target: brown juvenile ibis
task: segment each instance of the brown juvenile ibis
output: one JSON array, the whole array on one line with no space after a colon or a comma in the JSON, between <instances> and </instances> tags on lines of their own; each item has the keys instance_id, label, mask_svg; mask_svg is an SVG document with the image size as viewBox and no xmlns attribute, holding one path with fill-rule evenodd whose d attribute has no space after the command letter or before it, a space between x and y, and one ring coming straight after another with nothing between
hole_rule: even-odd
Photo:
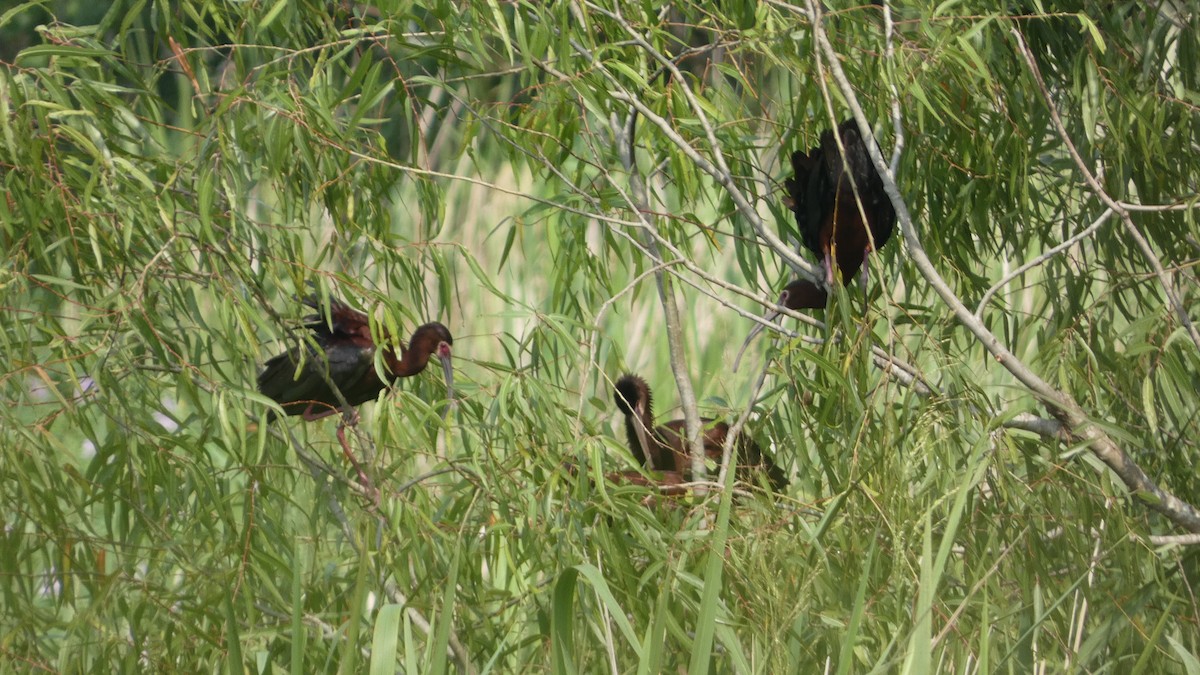
<instances>
[{"instance_id":1,"label":"brown juvenile ibis","mask_svg":"<svg viewBox=\"0 0 1200 675\"><path fill-rule=\"evenodd\" d=\"M688 482L681 473L674 471L667 471L655 472L654 476L648 477L637 471L626 471L607 472L603 475L607 481L618 484L628 484L646 487L656 488L659 494L666 496L677 496L686 494L687 490L686 483ZM572 476L577 475L578 471L575 465L569 462L564 462L563 467ZM645 503L649 504L649 497Z\"/></svg>"},{"instance_id":2,"label":"brown juvenile ibis","mask_svg":"<svg viewBox=\"0 0 1200 675\"><path fill-rule=\"evenodd\" d=\"M850 119L840 124L837 130L844 153L839 148L833 132L828 130L822 133L817 147L792 154L791 161L795 176L785 180L789 208L793 211L804 245L823 260L826 272L826 286L833 284L833 262L835 258L844 284L849 282L861 268L865 277L867 256L884 245L892 234L896 215L890 200L884 191L882 181L873 164L854 120Z\"/></svg>"},{"instance_id":3,"label":"brown juvenile ibis","mask_svg":"<svg viewBox=\"0 0 1200 675\"><path fill-rule=\"evenodd\" d=\"M637 471L626 471L605 473L606 480L615 484L635 485L654 489L657 495L652 494L642 499L642 504L648 507L653 504L655 496L674 497L686 495L689 490L687 484L689 480L681 473L674 471L655 472L654 477L648 477Z\"/></svg>"},{"instance_id":4,"label":"brown juvenile ibis","mask_svg":"<svg viewBox=\"0 0 1200 675\"><path fill-rule=\"evenodd\" d=\"M666 480L681 476L690 479L690 457L684 437L684 420L677 420L655 427L652 406L652 393L647 383L638 375L626 374L617 381L614 396L617 407L624 414L627 437L630 449L636 459L651 470L662 472ZM780 491L788 485L782 470L767 456L763 454L757 444L746 435L741 435L737 441L736 456L738 474L744 476L747 470L758 468L764 470L773 489ZM704 430L703 444L707 459L720 462L724 443L729 430L728 424L703 418Z\"/></svg>"},{"instance_id":5,"label":"brown juvenile ibis","mask_svg":"<svg viewBox=\"0 0 1200 675\"><path fill-rule=\"evenodd\" d=\"M436 322L423 325L415 331L407 347L401 346L399 357L394 347L385 344L381 355L385 372L382 379L374 364L374 356L377 346L372 338L367 315L331 297L329 320L318 313L305 318L305 327L313 333L312 342L306 342L303 355L297 350L285 352L268 360L258 378L258 391L280 404L287 416L300 415L308 422L337 413L342 408L342 398L347 405L353 407L375 399L382 390L398 378L416 375L424 370L431 356L436 355L442 363L448 398L453 399L453 376L451 360L452 336L445 326ZM345 453L365 484L365 475L345 440L344 425L339 425L337 435ZM303 304L319 310L316 299L307 298ZM267 417L271 421L276 415L272 410Z\"/></svg>"}]
</instances>

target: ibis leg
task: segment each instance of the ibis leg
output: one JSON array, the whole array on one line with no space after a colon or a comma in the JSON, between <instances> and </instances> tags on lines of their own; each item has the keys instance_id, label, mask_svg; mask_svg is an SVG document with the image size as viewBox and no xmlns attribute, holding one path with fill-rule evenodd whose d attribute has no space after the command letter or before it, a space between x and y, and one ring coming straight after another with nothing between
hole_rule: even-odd
<instances>
[{"instance_id":1,"label":"ibis leg","mask_svg":"<svg viewBox=\"0 0 1200 675\"><path fill-rule=\"evenodd\" d=\"M302 418L306 421L315 421L331 415L338 411L334 408L326 408L314 411L314 406L310 403L302 413Z\"/></svg>"},{"instance_id":2,"label":"ibis leg","mask_svg":"<svg viewBox=\"0 0 1200 675\"><path fill-rule=\"evenodd\" d=\"M346 423L340 423L337 429L337 437L341 445L346 458L355 469L361 484L365 487L370 488L372 483L351 450L345 437L345 433Z\"/></svg>"},{"instance_id":3,"label":"ibis leg","mask_svg":"<svg viewBox=\"0 0 1200 675\"><path fill-rule=\"evenodd\" d=\"M865 247L863 254L863 259L861 267L861 280L863 292L864 309L863 313L865 317L869 312L869 290L868 286L869 276L869 261L870 247Z\"/></svg>"}]
</instances>

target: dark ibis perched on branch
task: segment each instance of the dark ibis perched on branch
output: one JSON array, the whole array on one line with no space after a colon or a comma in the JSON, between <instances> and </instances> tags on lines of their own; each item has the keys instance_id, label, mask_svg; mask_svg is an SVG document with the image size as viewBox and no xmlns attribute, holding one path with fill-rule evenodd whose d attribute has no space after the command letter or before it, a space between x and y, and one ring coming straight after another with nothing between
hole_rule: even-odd
<instances>
[{"instance_id":1,"label":"dark ibis perched on branch","mask_svg":"<svg viewBox=\"0 0 1200 675\"><path fill-rule=\"evenodd\" d=\"M849 283L861 268L864 290L867 282L867 260L869 253L880 248L891 238L897 216L854 120L850 118L839 125L837 138L831 130L822 133L817 147L793 153L791 159L795 176L784 181L789 196L784 200L792 211L805 246L821 258L825 271L825 285L830 288L833 283L833 264L835 260L843 284ZM778 304L792 310L825 308L829 294L825 289L806 279L796 279L789 283L780 294ZM745 340L734 363L735 372L747 346L764 328L758 323ZM773 320L780 312L772 310L764 319Z\"/></svg>"},{"instance_id":2,"label":"dark ibis perched on branch","mask_svg":"<svg viewBox=\"0 0 1200 675\"><path fill-rule=\"evenodd\" d=\"M383 378L375 366L374 357L377 346L372 338L367 315L331 297L328 322L320 313L305 317L305 327L313 333L311 342L306 341L303 351L291 350L269 359L258 377L258 388L261 393L279 403L287 416L300 415L308 422L343 411L349 420L356 414L350 408L375 399L382 390L398 378L416 375L425 369L431 357L436 355L442 363L448 398L453 398L453 376L451 360L452 335L444 325L434 322L418 327L407 347L401 346L399 356L394 347L385 344L382 349ZM365 475L345 440L343 423L338 429L338 438L347 457L366 484ZM316 298L307 298L303 304L319 310ZM276 418L272 410L267 419Z\"/></svg>"},{"instance_id":3,"label":"dark ibis perched on branch","mask_svg":"<svg viewBox=\"0 0 1200 675\"><path fill-rule=\"evenodd\" d=\"M842 274L842 283L848 283L861 268L865 275L867 255L885 245L893 232L896 215L854 120L850 118L838 126L836 139L832 130L822 133L818 146L807 151L797 151L790 157L795 176L785 180L789 208L793 211L804 245L823 260L826 272L826 286L833 285L833 260Z\"/></svg>"},{"instance_id":4,"label":"dark ibis perched on branch","mask_svg":"<svg viewBox=\"0 0 1200 675\"><path fill-rule=\"evenodd\" d=\"M635 458L649 469L660 472L668 482L680 477L690 479L690 456L684 436L684 420L677 420L655 427L652 406L652 393L647 383L638 375L626 374L616 382L614 399L619 410L624 414L627 437L630 449ZM735 461L739 478L743 480L749 470L758 469L765 471L770 484L777 492L786 487L787 481L783 471L767 456L763 454L757 444L746 435L741 435L737 440ZM703 418L703 444L706 457L719 463L730 425Z\"/></svg>"}]
</instances>

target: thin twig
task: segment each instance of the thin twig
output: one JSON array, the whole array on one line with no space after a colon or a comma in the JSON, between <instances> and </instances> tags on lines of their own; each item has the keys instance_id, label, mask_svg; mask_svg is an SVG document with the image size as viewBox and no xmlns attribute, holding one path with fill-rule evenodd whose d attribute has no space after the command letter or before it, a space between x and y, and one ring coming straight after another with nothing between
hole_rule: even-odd
<instances>
[{"instance_id":1,"label":"thin twig","mask_svg":"<svg viewBox=\"0 0 1200 675\"><path fill-rule=\"evenodd\" d=\"M593 322L589 341L588 364L596 364L595 358L598 347L598 341L601 321L613 303L634 289L649 276L653 275L670 266L680 264L681 260L677 259L667 262L660 262L636 277L620 290L602 304ZM581 385L579 401L577 411L577 419L582 425L584 404L588 396L590 380L587 373L591 371L591 368L587 368Z\"/></svg>"},{"instance_id":2,"label":"thin twig","mask_svg":"<svg viewBox=\"0 0 1200 675\"><path fill-rule=\"evenodd\" d=\"M384 588L390 600L393 604L402 606L410 621L427 637L433 635L433 627L418 609L409 605L407 597L391 582ZM447 649L450 655L467 675L477 675L478 671L471 661L469 653L457 636L455 631L450 629ZM443 620L449 621L452 617L446 616Z\"/></svg>"},{"instance_id":3,"label":"thin twig","mask_svg":"<svg viewBox=\"0 0 1200 675\"><path fill-rule=\"evenodd\" d=\"M974 313L976 317L980 317L984 309L990 300L995 294L1012 280L1029 270L1045 262L1059 253L1071 247L1097 230L1113 215L1114 211L1110 209L1106 209L1103 214L1086 228L1061 243L1022 265L1000 279L985 292Z\"/></svg>"},{"instance_id":4,"label":"thin twig","mask_svg":"<svg viewBox=\"0 0 1200 675\"><path fill-rule=\"evenodd\" d=\"M1087 621L1089 606L1088 597L1081 589L1077 588L1074 593L1072 615L1068 625L1068 632L1071 643L1064 659L1064 671L1071 671L1071 658L1079 653L1083 639L1083 634ZM1086 584L1089 589L1093 587L1098 564L1101 559L1101 549L1106 521L1102 520L1092 532L1095 537L1093 551L1089 563Z\"/></svg>"},{"instance_id":5,"label":"thin twig","mask_svg":"<svg viewBox=\"0 0 1200 675\"><path fill-rule=\"evenodd\" d=\"M742 317L790 338L796 338L798 334L734 304L674 268L680 267L709 285L750 299L769 309L780 310L782 315L824 331L825 324L809 315L780 307L716 276L699 267L670 241L653 229L641 229L641 223L608 216L592 191L574 183L560 168L539 153L535 156L521 146L513 144L514 149L535 159L591 206L592 212L572 207L570 212L608 225L614 233L628 241L658 269L662 268L673 277ZM872 362L885 373L895 377L901 384L911 387L922 397L941 394L915 367L878 346L872 346ZM1023 413L1002 425L1009 428L1021 429L1050 437L1060 437L1061 424L1055 420ZM661 118L648 115L649 110L635 107L644 118L651 119L671 143L691 158L703 164L703 158ZM608 79L621 100L627 100L619 82L591 52L573 41L572 48L594 68ZM600 319L612 302L632 288L632 284L605 303L594 322L587 363L594 365ZM661 250L675 257L666 261L652 254L638 237L631 237L629 230L639 230L654 238ZM620 183L604 171L608 183L634 213L640 208ZM565 83L574 82L577 78L557 70L550 62L535 60L534 65ZM582 425L582 410L589 394L589 368L582 368L584 380L579 388L578 419ZM898 149L903 137L896 114L899 109L896 98L893 102L893 120ZM802 259L803 265L792 266L815 275L817 269ZM820 345L824 341L810 336L800 336L807 344ZM772 2L798 13L803 13L791 5ZM480 124L489 125L491 120L478 116ZM638 277L634 283L642 281L652 270ZM579 12L577 3L572 3L572 12ZM458 176L442 175L447 178L458 180ZM497 133L498 138L508 139L503 133ZM782 246L790 254L792 249Z\"/></svg>"},{"instance_id":6,"label":"thin twig","mask_svg":"<svg viewBox=\"0 0 1200 675\"><path fill-rule=\"evenodd\" d=\"M1090 170L1070 138L1042 76L1039 68L1021 33L1014 27L1011 31L1048 109L1054 128L1094 195L1119 215L1127 231L1152 269L1177 316L1196 346L1200 351L1200 332L1192 321L1178 294L1174 284L1147 240L1132 220L1127 210L1107 193L1097 178Z\"/></svg>"},{"instance_id":7,"label":"thin twig","mask_svg":"<svg viewBox=\"0 0 1200 675\"><path fill-rule=\"evenodd\" d=\"M900 194L893 175L875 144L865 145L897 214L897 219L913 263L929 285L952 311L959 321L997 361L1049 408L1050 412L1060 421L1072 440L1083 443L1120 478L1130 492L1144 505L1164 515L1177 525L1193 532L1200 532L1200 513L1191 505L1159 487L1103 430L1093 423L1080 405L1070 396L1047 383L1009 350L961 301L933 266L918 237L905 201ZM814 21L812 26L815 37L825 55L831 75L847 102L863 135L870 131L854 90L841 68L835 52L821 23ZM811 17L819 16L815 0L807 0Z\"/></svg>"},{"instance_id":8,"label":"thin twig","mask_svg":"<svg viewBox=\"0 0 1200 675\"><path fill-rule=\"evenodd\" d=\"M593 593L596 597L596 603L600 609L602 617L601 625L604 629L604 645L611 675L619 675L620 671L617 659L615 642L612 629L612 620L608 605L600 596L600 588L592 587ZM596 567L604 576L603 549L597 548Z\"/></svg>"},{"instance_id":9,"label":"thin twig","mask_svg":"<svg viewBox=\"0 0 1200 675\"><path fill-rule=\"evenodd\" d=\"M681 137L667 121L644 105L638 98L624 89L616 78L606 70L600 71L613 86L612 96L635 107L638 113L653 124L695 163L697 167L715 180L729 195L735 206L756 232L774 250L797 268L808 271L815 277L816 271L809 263L794 252L765 226L760 216L738 186L725 160L721 144L704 108L700 104L691 88L672 60L657 50L628 23L621 14L589 3L588 8L618 23L638 46L671 74L678 90L682 92L705 135L712 155L712 161L702 155Z\"/></svg>"},{"instance_id":10,"label":"thin twig","mask_svg":"<svg viewBox=\"0 0 1200 675\"><path fill-rule=\"evenodd\" d=\"M996 557L995 561L987 571L975 583L952 614L946 619L944 627L931 641L930 648L936 647L946 636L952 630L957 626L957 621L964 611L975 606L972 602L968 602L998 570L1011 551L1028 531L1030 527L1026 526L1012 538L1010 542Z\"/></svg>"},{"instance_id":11,"label":"thin twig","mask_svg":"<svg viewBox=\"0 0 1200 675\"><path fill-rule=\"evenodd\" d=\"M345 478L306 450L295 437L290 429L286 429L286 440L290 443L297 456L308 469L318 489L327 500L330 512L338 523L348 544L361 554L359 540L343 508L325 476L330 476L367 500L374 500L366 487ZM283 435L278 429L272 429L271 433L279 437Z\"/></svg>"},{"instance_id":12,"label":"thin twig","mask_svg":"<svg viewBox=\"0 0 1200 675\"><path fill-rule=\"evenodd\" d=\"M731 467L735 465L734 450L735 444L750 416L753 412L768 373L768 363L764 362L751 393L748 403L733 425L729 429L722 448L722 458L717 483L722 486L726 485L727 475Z\"/></svg>"},{"instance_id":13,"label":"thin twig","mask_svg":"<svg viewBox=\"0 0 1200 675\"><path fill-rule=\"evenodd\" d=\"M891 96L890 104L894 141L893 150L889 166L890 171L895 175L898 171L899 164L905 144L905 138L903 130L899 92L895 82L895 73L891 72L889 76L889 92ZM885 44L884 66L890 66L894 64L894 48L895 28L891 10L891 3L885 0L881 3L884 22Z\"/></svg>"},{"instance_id":14,"label":"thin twig","mask_svg":"<svg viewBox=\"0 0 1200 675\"><path fill-rule=\"evenodd\" d=\"M661 269L655 273L656 284L664 314L670 362L680 399L685 425L685 434L690 451L693 476L702 479L705 475L705 457L702 442L702 427L698 412L695 392L690 379L684 347L683 331L674 290L668 275ZM615 116L610 122L620 159L629 176L631 193L638 210L638 216L643 222L643 230L648 233L655 229L653 223L644 214L649 212L649 202L645 182L639 171L634 154L635 145L633 138L634 127L632 115L627 124L621 124ZM662 260L656 239L646 235L646 245L655 260Z\"/></svg>"},{"instance_id":15,"label":"thin twig","mask_svg":"<svg viewBox=\"0 0 1200 675\"><path fill-rule=\"evenodd\" d=\"M1159 546L1172 545L1200 545L1200 533L1193 534L1171 535L1152 535L1146 538L1153 544Z\"/></svg>"},{"instance_id":16,"label":"thin twig","mask_svg":"<svg viewBox=\"0 0 1200 675\"><path fill-rule=\"evenodd\" d=\"M1188 201L1174 204L1153 205L1135 204L1122 201L1116 202L1120 209L1131 212L1164 212L1187 211L1194 210L1200 208L1200 195L1193 195Z\"/></svg>"}]
</instances>

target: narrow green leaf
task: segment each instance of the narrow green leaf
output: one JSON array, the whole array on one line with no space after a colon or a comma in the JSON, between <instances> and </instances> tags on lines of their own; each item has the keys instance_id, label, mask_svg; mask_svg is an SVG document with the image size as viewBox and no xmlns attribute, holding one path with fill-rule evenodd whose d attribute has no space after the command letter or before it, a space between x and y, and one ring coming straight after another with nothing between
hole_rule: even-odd
<instances>
[{"instance_id":1,"label":"narrow green leaf","mask_svg":"<svg viewBox=\"0 0 1200 675\"><path fill-rule=\"evenodd\" d=\"M359 642L363 615L366 610L366 603L369 590L368 579L371 566L371 557L367 555L358 555L355 567L357 572L348 610L348 621L345 627L344 639L342 645L339 672L344 673L352 673L356 672L360 651Z\"/></svg>"},{"instance_id":2,"label":"narrow green leaf","mask_svg":"<svg viewBox=\"0 0 1200 675\"><path fill-rule=\"evenodd\" d=\"M277 0L257 23L256 29L256 34L261 35L265 34L271 26L288 4L289 0Z\"/></svg>"},{"instance_id":3,"label":"narrow green leaf","mask_svg":"<svg viewBox=\"0 0 1200 675\"><path fill-rule=\"evenodd\" d=\"M1200 658L1194 653L1190 651L1178 640L1171 636L1167 636L1166 639L1184 666L1185 672L1189 675L1200 675Z\"/></svg>"},{"instance_id":4,"label":"narrow green leaf","mask_svg":"<svg viewBox=\"0 0 1200 675\"><path fill-rule=\"evenodd\" d=\"M300 675L306 672L305 663L305 651L307 636L307 630L303 622L304 618L304 607L303 607L306 548L298 536L293 543L290 571L291 581L290 665L290 672L294 675ZM260 435L265 436L265 428L261 430Z\"/></svg>"},{"instance_id":5,"label":"narrow green leaf","mask_svg":"<svg viewBox=\"0 0 1200 675\"><path fill-rule=\"evenodd\" d=\"M727 472L724 488L720 497L716 522L710 534L701 600L697 617L696 635L693 646L688 672L698 675L704 675L708 670L713 649L713 641L718 614L718 605L724 584L724 569L725 547L729 531L729 520L731 508L735 472L731 470Z\"/></svg>"},{"instance_id":6,"label":"narrow green leaf","mask_svg":"<svg viewBox=\"0 0 1200 675\"><path fill-rule=\"evenodd\" d=\"M441 605L432 642L432 661L431 672L441 673L447 671L447 656L450 636L454 623L459 571L461 566L462 546L456 546L454 550L449 569L449 575L442 590Z\"/></svg>"},{"instance_id":7,"label":"narrow green leaf","mask_svg":"<svg viewBox=\"0 0 1200 675\"><path fill-rule=\"evenodd\" d=\"M937 577L933 558L932 539L932 522L928 511L924 519L920 573L917 602L914 609L913 626L907 647L907 653L902 672L907 673L931 673L932 627L932 607Z\"/></svg>"},{"instance_id":8,"label":"narrow green leaf","mask_svg":"<svg viewBox=\"0 0 1200 675\"><path fill-rule=\"evenodd\" d=\"M552 672L556 675L572 675L578 671L574 661L574 644L573 633L574 611L574 601L578 568L570 568L562 572L555 584L552 609L551 645L552 655Z\"/></svg>"},{"instance_id":9,"label":"narrow green leaf","mask_svg":"<svg viewBox=\"0 0 1200 675\"><path fill-rule=\"evenodd\" d=\"M224 598L225 620L225 640L227 672L232 673L239 673L244 671L244 663L241 651L239 624L239 616L235 609L232 594L226 594Z\"/></svg>"},{"instance_id":10,"label":"narrow green leaf","mask_svg":"<svg viewBox=\"0 0 1200 675\"><path fill-rule=\"evenodd\" d=\"M397 649L404 606L395 604L386 604L381 608L376 617L373 637L370 668L371 675L384 675L396 672L397 660Z\"/></svg>"}]
</instances>

